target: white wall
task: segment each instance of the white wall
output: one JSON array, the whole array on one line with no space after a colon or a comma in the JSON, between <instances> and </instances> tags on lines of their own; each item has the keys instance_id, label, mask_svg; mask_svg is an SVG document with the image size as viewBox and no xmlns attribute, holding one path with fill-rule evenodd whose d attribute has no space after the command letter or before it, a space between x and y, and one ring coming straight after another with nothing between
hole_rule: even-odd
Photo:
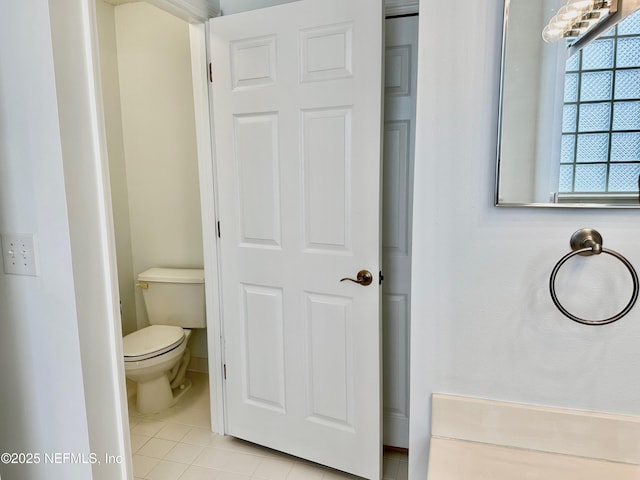
<instances>
[{"instance_id":1,"label":"white wall","mask_svg":"<svg viewBox=\"0 0 640 480\"><path fill-rule=\"evenodd\" d=\"M0 357L2 364L0 398L0 451L5 452L34 452L56 450L87 451L89 444L80 359L67 214L66 209L59 127L47 0L28 2L4 2L0 10L0 232L33 232L38 238L40 275L36 277L11 276L0 272ZM0 464L0 474L7 478L39 479L90 478L90 467L30 465Z\"/></svg>"},{"instance_id":2,"label":"white wall","mask_svg":"<svg viewBox=\"0 0 640 480\"><path fill-rule=\"evenodd\" d=\"M124 335L137 330L136 307L131 240L131 233L126 168L123 137L118 64L115 23L115 7L101 0L96 0L96 15L98 23L100 54L100 65L107 145L108 149L110 181L116 248L119 285L119 294L122 307L122 329Z\"/></svg>"},{"instance_id":3,"label":"white wall","mask_svg":"<svg viewBox=\"0 0 640 480\"><path fill-rule=\"evenodd\" d=\"M493 207L494 167L497 131L502 2L463 0L448 5L448 15L420 15L420 52L414 210L411 373L410 479L425 478L430 428L430 394L441 392L536 404L640 415L640 383L636 381L640 367L640 305L622 320L608 326L590 327L571 322L556 310L548 292L548 278L556 262L567 252L570 233L582 227L594 227L603 234L605 245L620 252L640 269L640 254L635 236L638 212L627 210L510 209ZM565 280L560 282L562 299L585 315L599 316L621 307L630 295L630 278L609 258L584 258L567 267ZM421 0L421 12L435 11L441 4L434 0ZM587 273L598 288L588 287ZM568 286L569 280L578 280L578 286Z\"/></svg>"},{"instance_id":4,"label":"white wall","mask_svg":"<svg viewBox=\"0 0 640 480\"><path fill-rule=\"evenodd\" d=\"M132 271L133 275L123 280L133 286L137 274L152 266L203 268L201 220L190 56L189 27L186 22L143 2L139 2L115 7L115 24L124 152L124 170L111 171L114 183L126 184L127 190L119 200L127 199L129 217ZM191 343L193 356L207 357L206 342L204 332L197 332ZM136 291L137 328L149 325L141 291ZM120 271L121 277L130 273Z\"/></svg>"},{"instance_id":5,"label":"white wall","mask_svg":"<svg viewBox=\"0 0 640 480\"><path fill-rule=\"evenodd\" d=\"M107 446L110 454L121 455L124 451L118 399L118 372L114 371L113 320L108 260L103 249L107 236L104 210L97 205L104 194L95 169L99 164L95 150L96 132L89 91L91 87L89 54L80 47L86 39L80 38L86 30L86 13L75 0L57 0L51 13L47 0L32 0L28 2L3 2L0 8L0 232L34 232L38 238L39 276L29 277L0 274L0 357L3 367L0 377L0 451L8 452L104 454L102 447ZM87 464L45 464L0 464L0 474L7 478L34 479L77 479L106 478L123 468L104 469L106 477ZM104 424L102 430L95 430L97 409Z\"/></svg>"}]
</instances>

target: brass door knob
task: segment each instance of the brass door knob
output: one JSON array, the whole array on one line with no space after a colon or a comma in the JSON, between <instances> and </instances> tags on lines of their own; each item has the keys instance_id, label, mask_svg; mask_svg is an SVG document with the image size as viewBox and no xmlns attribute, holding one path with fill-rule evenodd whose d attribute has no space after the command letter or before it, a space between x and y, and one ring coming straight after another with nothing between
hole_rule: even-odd
<instances>
[{"instance_id":1,"label":"brass door knob","mask_svg":"<svg viewBox=\"0 0 640 480\"><path fill-rule=\"evenodd\" d=\"M373 280L372 273L367 270L362 270L358 272L356 280L348 277L346 277L339 280L342 282L347 280L352 282L357 283L363 286L367 286L371 284Z\"/></svg>"}]
</instances>

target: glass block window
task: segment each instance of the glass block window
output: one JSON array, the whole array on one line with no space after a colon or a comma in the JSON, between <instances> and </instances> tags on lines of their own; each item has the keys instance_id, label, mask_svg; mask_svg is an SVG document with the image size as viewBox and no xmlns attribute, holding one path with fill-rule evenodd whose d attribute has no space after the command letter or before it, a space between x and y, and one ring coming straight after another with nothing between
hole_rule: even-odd
<instances>
[{"instance_id":1,"label":"glass block window","mask_svg":"<svg viewBox=\"0 0 640 480\"><path fill-rule=\"evenodd\" d=\"M640 11L638 11L570 58L566 64L559 189L559 193L607 194L637 192L640 172Z\"/></svg>"}]
</instances>

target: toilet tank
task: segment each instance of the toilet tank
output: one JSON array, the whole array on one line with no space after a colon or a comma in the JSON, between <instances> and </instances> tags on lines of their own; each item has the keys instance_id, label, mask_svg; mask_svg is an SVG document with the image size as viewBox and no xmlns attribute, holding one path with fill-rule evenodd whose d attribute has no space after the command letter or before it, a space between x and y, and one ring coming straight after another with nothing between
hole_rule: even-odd
<instances>
[{"instance_id":1,"label":"toilet tank","mask_svg":"<svg viewBox=\"0 0 640 480\"><path fill-rule=\"evenodd\" d=\"M152 268L138 274L138 284L142 289L144 301L151 325L172 325L187 328L206 328L205 306L204 269Z\"/></svg>"}]
</instances>

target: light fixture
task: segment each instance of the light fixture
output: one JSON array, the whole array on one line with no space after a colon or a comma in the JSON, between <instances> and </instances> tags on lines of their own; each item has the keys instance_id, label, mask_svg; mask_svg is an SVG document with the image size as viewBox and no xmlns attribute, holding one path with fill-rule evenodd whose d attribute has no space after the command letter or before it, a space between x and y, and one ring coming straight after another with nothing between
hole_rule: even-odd
<instances>
[{"instance_id":1,"label":"light fixture","mask_svg":"<svg viewBox=\"0 0 640 480\"><path fill-rule=\"evenodd\" d=\"M574 38L578 39L583 37L592 30L605 19L618 11L618 4L620 0L568 0L566 4L559 9L557 13L549 22L543 30L542 35L545 42L551 43L564 38Z\"/></svg>"}]
</instances>

